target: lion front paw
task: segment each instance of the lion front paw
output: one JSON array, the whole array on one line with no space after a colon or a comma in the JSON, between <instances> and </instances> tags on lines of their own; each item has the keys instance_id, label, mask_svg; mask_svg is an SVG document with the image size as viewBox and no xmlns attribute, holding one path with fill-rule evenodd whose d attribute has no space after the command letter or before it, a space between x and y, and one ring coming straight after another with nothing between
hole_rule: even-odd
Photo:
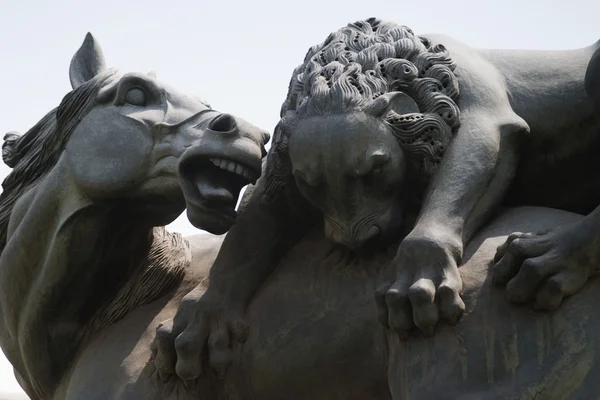
<instances>
[{"instance_id":1,"label":"lion front paw","mask_svg":"<svg viewBox=\"0 0 600 400\"><path fill-rule=\"evenodd\" d=\"M460 294L462 290L462 281L452 250L442 242L431 238L423 237L407 237L401 244L397 255L393 262L396 270L396 280L391 286L385 285L379 288L376 293L380 322L397 333L401 339L407 339L412 328L416 327L428 338L434 334L435 327L441 319L453 325L460 320L465 310L465 306Z\"/></svg>"},{"instance_id":2,"label":"lion front paw","mask_svg":"<svg viewBox=\"0 0 600 400\"><path fill-rule=\"evenodd\" d=\"M598 245L599 233L593 224L584 223L585 219L580 222L543 233L536 234L526 233L512 233L497 250L492 271L492 279L495 284L506 286L509 301L516 303L525 303L533 300L535 308L539 310L553 310L558 308L565 298L579 291L595 272L599 257Z\"/></svg>"},{"instance_id":3,"label":"lion front paw","mask_svg":"<svg viewBox=\"0 0 600 400\"><path fill-rule=\"evenodd\" d=\"M153 360L159 376L164 382L170 379L175 373L187 385L193 383L203 372L202 360L206 358L210 367L217 376L224 376L232 358L232 343L235 341L243 343L248 335L248 327L237 308L227 308L219 296L215 300L193 290L183 298L174 318L159 325L156 332L156 336L152 344Z\"/></svg>"}]
</instances>

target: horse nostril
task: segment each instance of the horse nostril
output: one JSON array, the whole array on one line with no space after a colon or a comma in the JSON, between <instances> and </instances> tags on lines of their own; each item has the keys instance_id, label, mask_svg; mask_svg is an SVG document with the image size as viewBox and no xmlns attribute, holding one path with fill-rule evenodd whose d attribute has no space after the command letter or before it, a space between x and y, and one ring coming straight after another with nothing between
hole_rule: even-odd
<instances>
[{"instance_id":1,"label":"horse nostril","mask_svg":"<svg viewBox=\"0 0 600 400\"><path fill-rule=\"evenodd\" d=\"M269 141L271 137L272 136L268 133L264 133L264 139L263 144L266 145Z\"/></svg>"},{"instance_id":2,"label":"horse nostril","mask_svg":"<svg viewBox=\"0 0 600 400\"><path fill-rule=\"evenodd\" d=\"M209 129L218 132L230 132L234 130L237 126L235 119L231 115L227 114L220 114L211 121L209 125Z\"/></svg>"}]
</instances>

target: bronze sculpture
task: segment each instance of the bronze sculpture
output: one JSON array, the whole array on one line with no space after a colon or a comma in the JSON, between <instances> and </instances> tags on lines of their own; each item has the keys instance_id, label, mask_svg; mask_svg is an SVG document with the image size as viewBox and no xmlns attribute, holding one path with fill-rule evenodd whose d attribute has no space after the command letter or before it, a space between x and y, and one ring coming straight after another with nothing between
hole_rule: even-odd
<instances>
[{"instance_id":1,"label":"bronze sculpture","mask_svg":"<svg viewBox=\"0 0 600 400\"><path fill-rule=\"evenodd\" d=\"M257 177L265 133L235 118L209 112L205 103L180 99L173 114L161 114L166 106L147 105L147 94L166 92L153 78L131 77L152 84L148 91L104 72L101 51L89 37L71 67L75 91L22 139L9 134L2 156L16 171L7 179L1 201L9 239L1 257L3 330L0 342L31 398L207 399L337 399L394 398L479 399L514 398L583 399L598 392L595 331L600 321L592 310L600 295L594 281L553 313L538 313L506 302L504 289L491 286L492 277L502 285L523 271L543 271L544 264L525 263L526 241L537 243L553 227L593 227L589 217L551 208L521 207L498 211L496 206L532 204L586 213L595 206L592 185L577 196L563 196L556 186L544 192L540 171L556 179L556 185L579 185L576 166L595 150L600 102L600 45L568 52L477 51L444 36L417 36L407 27L371 18L345 27L311 50L293 77L261 179L247 190L235 222L215 260L222 238L188 240L153 227L166 223L187 204L189 218L197 226L221 234L233 224L233 205L242 186ZM139 167L146 147L130 139L113 143L104 136L124 129L104 129L123 120L93 116L122 115L123 100L143 109L130 113L136 122L126 130L145 130L167 116L176 140L184 130L192 130L188 151L171 158L167 175L145 186L148 169ZM557 288L542 306L554 308L588 279L591 265L577 261L534 275L541 285L564 271L575 270L580 284ZM74 216L61 214L58 200L45 203L55 208L32 207L28 201L50 198L69 199L66 209L79 210L79 200L94 200ZM71 259L55 271L34 259L41 254L51 262L53 254ZM569 231L569 238L589 238L594 229ZM32 221L28 237L18 230L29 214ZM33 251L49 244L62 245L57 253ZM53 217L72 229L47 229ZM214 201L207 211L196 203L204 196ZM41 139L64 132L59 144ZM506 239L513 231L542 232L542 236L515 234ZM62 165L69 173L50 180ZM83 128L95 127L98 135L86 136ZM236 142L244 145L235 153L227 153ZM539 292L525 289L527 301ZM101 226L88 222L101 214ZM522 300L509 285L512 300ZM497 265L491 269L498 245Z\"/></svg>"}]
</instances>

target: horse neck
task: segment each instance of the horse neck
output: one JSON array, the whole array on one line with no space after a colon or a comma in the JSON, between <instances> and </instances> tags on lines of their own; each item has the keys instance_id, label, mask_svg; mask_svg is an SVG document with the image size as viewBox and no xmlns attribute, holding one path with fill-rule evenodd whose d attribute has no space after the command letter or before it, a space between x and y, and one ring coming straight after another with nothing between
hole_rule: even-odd
<instances>
[{"instance_id":1,"label":"horse neck","mask_svg":"<svg viewBox=\"0 0 600 400\"><path fill-rule=\"evenodd\" d=\"M98 205L81 195L73 185L69 185L69 176L57 167L19 202L15 206L15 219L11 218L6 246L0 258L0 303L4 320L1 337L3 349L21 376L30 382L36 394L43 398L49 397L84 342L101 329L121 318L132 309L159 296L175 285L181 274L180 268L162 273L160 265L152 267L149 261L157 232L129 207L122 204ZM184 264L190 257L182 256L167 238L161 237L163 247L174 252L173 256ZM141 280L147 282L149 270L155 282L160 280L160 287L142 287L134 282ZM168 264L170 252L161 249L162 260Z\"/></svg>"}]
</instances>

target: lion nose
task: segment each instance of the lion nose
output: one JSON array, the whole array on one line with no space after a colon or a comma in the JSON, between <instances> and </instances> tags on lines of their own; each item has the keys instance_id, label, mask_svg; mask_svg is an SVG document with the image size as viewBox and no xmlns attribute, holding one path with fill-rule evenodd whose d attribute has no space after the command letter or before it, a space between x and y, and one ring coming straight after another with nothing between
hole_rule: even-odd
<instances>
[{"instance_id":1,"label":"lion nose","mask_svg":"<svg viewBox=\"0 0 600 400\"><path fill-rule=\"evenodd\" d=\"M220 114L211 121L208 128L213 131L218 132L230 132L236 129L237 125L234 117L228 114Z\"/></svg>"},{"instance_id":2,"label":"lion nose","mask_svg":"<svg viewBox=\"0 0 600 400\"><path fill-rule=\"evenodd\" d=\"M365 227L353 234L351 229L344 229L339 225L326 221L325 224L325 236L334 242L344 246L351 250L356 251L368 244L372 243L377 238L381 235L380 229L377 225L373 225Z\"/></svg>"}]
</instances>

